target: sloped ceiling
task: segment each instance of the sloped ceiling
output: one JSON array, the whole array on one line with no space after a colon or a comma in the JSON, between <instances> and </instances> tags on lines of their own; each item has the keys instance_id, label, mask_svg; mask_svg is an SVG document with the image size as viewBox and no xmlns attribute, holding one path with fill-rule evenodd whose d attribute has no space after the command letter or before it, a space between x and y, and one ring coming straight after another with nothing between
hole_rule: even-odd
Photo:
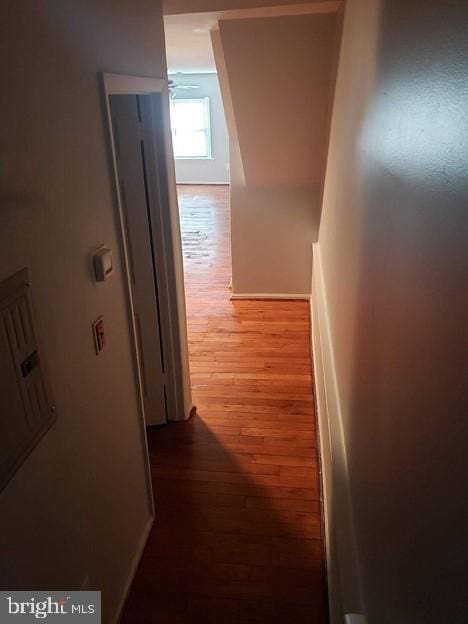
<instances>
[{"instance_id":1,"label":"sloped ceiling","mask_svg":"<svg viewBox=\"0 0 468 624\"><path fill-rule=\"evenodd\" d=\"M210 32L217 24L219 13L203 13L199 14L188 14L165 16L164 21L165 29L167 61L169 73L181 72L188 73L196 73L215 72L216 70L211 41Z\"/></svg>"},{"instance_id":2,"label":"sloped ceiling","mask_svg":"<svg viewBox=\"0 0 468 624\"><path fill-rule=\"evenodd\" d=\"M164 15L170 15L188 13L213 12L240 9L248 9L258 7L284 6L288 5L307 4L318 4L323 3L323 0L307 0L299 4L296 0L163 0L163 9Z\"/></svg>"},{"instance_id":3,"label":"sloped ceiling","mask_svg":"<svg viewBox=\"0 0 468 624\"><path fill-rule=\"evenodd\" d=\"M165 6L168 12L172 6L174 14L166 14L164 20L166 39L166 48L169 73L181 72L186 73L196 73L215 72L216 70L211 41L210 31L216 27L220 19L245 19L249 18L336 12L343 2L337 1L314 1L302 3L289 2L285 0L276 3L270 0L240 0L228 2L201 0L185 3L179 0L177 6L180 10L184 6L187 12L175 11L175 1L169 0ZM218 6L220 10L213 11L195 12L197 6Z\"/></svg>"}]
</instances>

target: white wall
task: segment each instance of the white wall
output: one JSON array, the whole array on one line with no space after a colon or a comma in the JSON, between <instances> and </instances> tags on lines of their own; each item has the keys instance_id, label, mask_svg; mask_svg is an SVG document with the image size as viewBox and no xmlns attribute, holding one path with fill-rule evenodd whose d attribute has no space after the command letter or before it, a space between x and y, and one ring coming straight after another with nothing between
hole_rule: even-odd
<instances>
[{"instance_id":1,"label":"white wall","mask_svg":"<svg viewBox=\"0 0 468 624\"><path fill-rule=\"evenodd\" d=\"M104 622L113 621L137 546L150 519L129 334L104 113L97 72L103 71L165 77L164 42L159 2L152 0L104 0L98 3L81 0L70 2L24 0L2 3L0 18L4 26L1 59L4 87L1 102L2 129L0 184L0 279L25 266L31 269L34 301L58 411L58 419L0 495L0 582L5 589L79 589L88 574L90 588L103 590ZM89 253L101 242L113 249L116 271L108 282L95 284L90 274ZM103 314L108 345L98 358L94 352L91 323Z\"/></svg>"},{"instance_id":2,"label":"white wall","mask_svg":"<svg viewBox=\"0 0 468 624\"><path fill-rule=\"evenodd\" d=\"M222 91L233 120L228 124L231 142L231 214L233 295L259 294L308 295L311 281L311 244L317 238L320 215L320 205L325 163L332 89L334 84L334 46L336 31L336 13L225 20L219 20L219 37L215 35L215 56L218 68L224 65L227 85Z\"/></svg>"},{"instance_id":3,"label":"white wall","mask_svg":"<svg viewBox=\"0 0 468 624\"><path fill-rule=\"evenodd\" d=\"M429 0L422 5L401 0L348 0L334 110L319 242L339 394L365 606L369 623L432 624L465 622L468 546L466 531L468 500L466 492L468 426L466 417L468 278L468 189L467 164L468 144L467 3L460 1L445 3Z\"/></svg>"},{"instance_id":4,"label":"white wall","mask_svg":"<svg viewBox=\"0 0 468 624\"><path fill-rule=\"evenodd\" d=\"M170 78L174 81L174 85L193 84L199 85L199 89L189 90L176 90L177 99L209 97L210 107L211 135L212 145L212 159L175 159L176 179L177 183L188 184L229 184L229 141L217 73L206 73L204 74L170 74Z\"/></svg>"}]
</instances>

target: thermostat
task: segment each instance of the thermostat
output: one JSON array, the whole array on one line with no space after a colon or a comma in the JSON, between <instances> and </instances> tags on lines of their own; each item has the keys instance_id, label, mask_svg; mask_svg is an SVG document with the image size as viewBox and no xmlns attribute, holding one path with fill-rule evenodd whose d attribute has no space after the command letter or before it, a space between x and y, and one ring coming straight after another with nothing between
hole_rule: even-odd
<instances>
[{"instance_id":1,"label":"thermostat","mask_svg":"<svg viewBox=\"0 0 468 624\"><path fill-rule=\"evenodd\" d=\"M94 269L96 281L100 282L106 280L112 274L113 270L113 265L112 254L111 250L102 245L94 254L93 259Z\"/></svg>"}]
</instances>

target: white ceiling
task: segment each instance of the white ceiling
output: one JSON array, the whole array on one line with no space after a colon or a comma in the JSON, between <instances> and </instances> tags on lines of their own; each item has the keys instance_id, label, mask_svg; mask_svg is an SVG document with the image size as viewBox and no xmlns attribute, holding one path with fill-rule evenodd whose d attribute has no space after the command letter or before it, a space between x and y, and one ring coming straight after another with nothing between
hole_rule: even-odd
<instances>
[{"instance_id":1,"label":"white ceiling","mask_svg":"<svg viewBox=\"0 0 468 624\"><path fill-rule=\"evenodd\" d=\"M168 70L171 73L181 72L186 73L203 73L216 72L216 68L212 48L210 30L217 27L218 19L237 19L259 17L271 17L285 15L294 15L311 13L336 12L341 4L340 0L325 0L320 2L313 2L228 11L224 11L170 15L164 16Z\"/></svg>"},{"instance_id":2,"label":"white ceiling","mask_svg":"<svg viewBox=\"0 0 468 624\"><path fill-rule=\"evenodd\" d=\"M164 17L168 69L169 73L181 72L188 73L203 73L216 71L215 63L212 49L210 31L217 23L219 13L203 13L201 14L194 14L172 15Z\"/></svg>"}]
</instances>

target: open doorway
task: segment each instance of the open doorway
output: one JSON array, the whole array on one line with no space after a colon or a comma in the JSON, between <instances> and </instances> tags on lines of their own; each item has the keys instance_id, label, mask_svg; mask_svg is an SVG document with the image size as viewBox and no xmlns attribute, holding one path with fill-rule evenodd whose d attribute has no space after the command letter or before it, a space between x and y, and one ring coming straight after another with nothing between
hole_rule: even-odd
<instances>
[{"instance_id":1,"label":"open doorway","mask_svg":"<svg viewBox=\"0 0 468 624\"><path fill-rule=\"evenodd\" d=\"M176 181L178 185L229 185L229 135L224 112L222 95L216 66L211 37L212 16L204 14L165 16L165 29L170 96L171 123L175 162Z\"/></svg>"},{"instance_id":2,"label":"open doorway","mask_svg":"<svg viewBox=\"0 0 468 624\"><path fill-rule=\"evenodd\" d=\"M210 297L207 291L215 278L219 284L220 294L225 302L230 302L231 290L230 165L230 137L225 111L226 101L225 84L218 70L211 30L216 23L213 14L197 14L164 16L170 102L171 129L183 250L186 299L188 307L188 332L190 336L196 328L196 323L191 322L192 316L203 312L202 308L197 310L201 292ZM194 360L191 378L193 390L197 386L196 361Z\"/></svg>"},{"instance_id":3,"label":"open doorway","mask_svg":"<svg viewBox=\"0 0 468 624\"><path fill-rule=\"evenodd\" d=\"M213 62L207 60L206 71L202 72L197 67L193 68L197 73L189 71L189 64L185 67L185 71L169 72L171 127L184 257L186 298L191 298L191 266L195 260L201 270L200 258L204 259L205 269L209 266L209 258L224 272L223 285L226 298L230 297L231 272L230 253L228 267L224 268L224 261L213 252L219 247L218 236L227 236L226 244L230 251L230 228L224 226L224 222L230 223L229 180L229 140L218 77ZM209 33L205 33L211 46ZM208 278L209 272L204 276Z\"/></svg>"}]
</instances>

